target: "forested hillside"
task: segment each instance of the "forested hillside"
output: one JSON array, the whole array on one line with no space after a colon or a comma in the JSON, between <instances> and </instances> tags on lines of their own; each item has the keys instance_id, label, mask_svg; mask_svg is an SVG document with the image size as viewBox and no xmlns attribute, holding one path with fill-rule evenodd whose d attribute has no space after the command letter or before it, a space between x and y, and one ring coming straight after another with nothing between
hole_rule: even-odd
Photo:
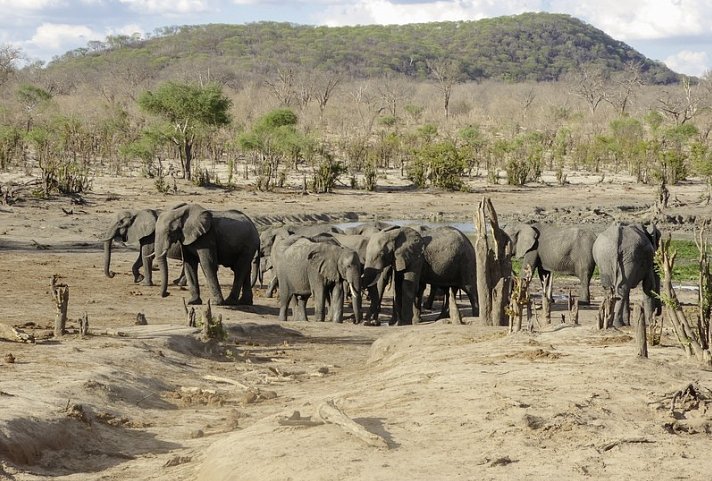
<instances>
[{"instance_id":1,"label":"forested hillside","mask_svg":"<svg viewBox=\"0 0 712 481\"><path fill-rule=\"evenodd\" d=\"M149 38L122 36L111 36L104 42L91 42L84 48L74 50L55 60L50 67L90 71L107 66L133 68L139 63L168 73L187 65L199 66L210 65L215 75L222 77L263 75L289 67L345 73L355 79L386 76L397 74L420 80L428 77L431 64L445 59L456 67L453 73L461 81L476 81L487 79L514 81L554 81L584 65L594 64L610 72L621 71L630 62L639 63L647 83L664 84L677 81L677 76L661 63L650 60L620 41L616 41L602 31L566 14L528 13L519 15L472 21L444 22L395 26L318 27L268 22L243 25L212 25L169 27L158 30Z\"/></svg>"}]
</instances>

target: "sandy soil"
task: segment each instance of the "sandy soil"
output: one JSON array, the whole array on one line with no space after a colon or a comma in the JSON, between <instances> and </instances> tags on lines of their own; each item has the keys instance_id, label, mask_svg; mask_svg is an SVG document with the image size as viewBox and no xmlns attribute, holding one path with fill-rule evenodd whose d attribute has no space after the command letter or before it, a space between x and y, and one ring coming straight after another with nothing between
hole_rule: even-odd
<instances>
[{"instance_id":1,"label":"sandy soil","mask_svg":"<svg viewBox=\"0 0 712 481\"><path fill-rule=\"evenodd\" d=\"M555 304L555 325L535 325L535 332L507 335L506 329L481 327L476 318L464 317L472 325L452 326L432 321L416 327L376 327L276 321L277 302L256 289L254 306L247 308L214 308L226 325L229 340L204 344L195 330L185 326L182 299L187 293L171 286L171 297L160 299L157 288L133 284L129 269L137 253L127 247L114 251L114 279L103 277L100 237L117 210L170 205L180 201L198 202L210 208L239 208L265 224L278 215L334 214L336 219L412 219L468 222L481 196L489 195L504 220L535 218L602 228L613 219L651 217L654 188L619 179L571 177L571 186L537 185L515 188L472 182L472 193L413 192L391 172L376 194L343 190L328 195L303 195L296 191L257 194L245 186L231 192L179 183L178 195L157 195L150 179L100 177L79 205L68 198L35 201L25 193L21 202L0 207L0 323L36 335L37 343L0 342L0 479L19 480L266 480L401 479L406 480L495 479L707 479L712 465L708 455L712 432L712 374L686 357L669 330L647 360L638 360L630 329L601 332L594 328L594 318L601 296L600 285L593 281L594 305L582 309L580 326L557 323L566 306ZM699 201L705 187L692 183L671 188L673 203L662 226L676 237L689 237L693 219L710 213ZM301 417L312 416L329 399L359 425L385 440L386 447L372 447L335 424L284 425L283 419L298 410ZM54 273L70 286L70 333L58 341L48 335L55 315L48 282ZM694 381L708 399L679 401L671 412L672 395ZM83 312L90 318L90 335L82 340L74 330ZM576 284L575 278L555 281L560 295ZM133 325L139 311L147 317L148 326Z\"/></svg>"}]
</instances>

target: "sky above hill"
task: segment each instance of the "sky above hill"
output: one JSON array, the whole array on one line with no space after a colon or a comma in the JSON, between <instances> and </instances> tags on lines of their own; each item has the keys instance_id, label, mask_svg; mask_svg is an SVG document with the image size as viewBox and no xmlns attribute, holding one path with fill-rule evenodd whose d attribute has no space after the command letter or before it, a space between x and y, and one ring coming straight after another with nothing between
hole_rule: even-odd
<instances>
[{"instance_id":1,"label":"sky above hill","mask_svg":"<svg viewBox=\"0 0 712 481\"><path fill-rule=\"evenodd\" d=\"M90 40L103 40L109 35L151 34L158 28L167 26L218 23L242 24L263 21L293 22L297 24L338 26L376 24L400 24L439 21L472 20L537 11L570 14L628 44L649 58L661 61L676 72L692 75L701 75L712 68L712 0L0 0L0 44L11 44L20 48L30 59L47 61L72 49L86 46Z\"/></svg>"}]
</instances>

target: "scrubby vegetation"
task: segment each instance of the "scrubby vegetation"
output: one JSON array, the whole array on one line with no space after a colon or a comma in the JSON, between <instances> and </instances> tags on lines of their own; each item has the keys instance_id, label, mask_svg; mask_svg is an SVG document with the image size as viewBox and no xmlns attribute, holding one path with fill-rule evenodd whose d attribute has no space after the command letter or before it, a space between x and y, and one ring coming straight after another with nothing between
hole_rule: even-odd
<instances>
[{"instance_id":1,"label":"scrubby vegetation","mask_svg":"<svg viewBox=\"0 0 712 481\"><path fill-rule=\"evenodd\" d=\"M333 28L264 23L239 26L217 25L163 29L150 38L111 37L60 57L46 66L37 64L18 69L15 61L22 52L0 47L3 69L0 79L0 169L21 169L44 178L44 194L85 191L96 174L144 175L156 179L156 188L164 193L176 189L175 177L182 176L202 185L232 186L238 174L262 191L286 186L326 193L339 186L374 190L387 170L397 169L416 186L463 190L472 175L516 185L539 181L544 171L555 172L558 183L566 184L568 171L584 171L599 175L626 173L643 182L674 184L694 175L712 183L712 152L708 134L712 129L712 78L684 79L595 29L566 15L528 14L475 22L449 22L417 25ZM215 173L217 164L227 166L228 176L222 179Z\"/></svg>"}]
</instances>

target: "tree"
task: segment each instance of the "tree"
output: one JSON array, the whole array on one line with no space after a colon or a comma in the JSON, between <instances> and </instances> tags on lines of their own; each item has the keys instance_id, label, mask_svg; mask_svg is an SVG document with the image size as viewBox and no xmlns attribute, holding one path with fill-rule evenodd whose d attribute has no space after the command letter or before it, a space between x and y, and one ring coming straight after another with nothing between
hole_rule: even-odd
<instances>
[{"instance_id":1,"label":"tree","mask_svg":"<svg viewBox=\"0 0 712 481\"><path fill-rule=\"evenodd\" d=\"M43 89L33 85L25 84L18 88L17 93L18 100L21 102L27 114L27 118L26 131L28 132L32 129L33 113L37 107L48 102L52 99L52 95Z\"/></svg>"},{"instance_id":2,"label":"tree","mask_svg":"<svg viewBox=\"0 0 712 481\"><path fill-rule=\"evenodd\" d=\"M452 91L454 84L460 81L462 67L458 61L446 58L434 60L426 60L427 66L431 74L437 82L437 86L443 96L443 102L445 118L449 119L450 112L449 107Z\"/></svg>"},{"instance_id":3,"label":"tree","mask_svg":"<svg viewBox=\"0 0 712 481\"><path fill-rule=\"evenodd\" d=\"M0 86L4 84L12 73L15 71L17 59L18 60L22 58L22 53L20 49L9 45L0 45Z\"/></svg>"},{"instance_id":4,"label":"tree","mask_svg":"<svg viewBox=\"0 0 712 481\"><path fill-rule=\"evenodd\" d=\"M172 127L172 134L169 139L179 148L182 162L183 178L188 180L192 179L191 167L194 141L200 130L209 127L219 127L230 124L231 119L228 111L232 104L231 100L222 94L222 90L219 86L213 85L204 87L174 82L169 82L160 86L155 92L147 91L140 95L138 102L141 108L149 113L157 115L168 121Z\"/></svg>"},{"instance_id":5,"label":"tree","mask_svg":"<svg viewBox=\"0 0 712 481\"><path fill-rule=\"evenodd\" d=\"M568 80L572 83L571 93L582 98L588 104L590 112L593 114L601 103L606 97L605 87L607 80L607 75L603 68L598 66L588 65L568 75Z\"/></svg>"}]
</instances>

